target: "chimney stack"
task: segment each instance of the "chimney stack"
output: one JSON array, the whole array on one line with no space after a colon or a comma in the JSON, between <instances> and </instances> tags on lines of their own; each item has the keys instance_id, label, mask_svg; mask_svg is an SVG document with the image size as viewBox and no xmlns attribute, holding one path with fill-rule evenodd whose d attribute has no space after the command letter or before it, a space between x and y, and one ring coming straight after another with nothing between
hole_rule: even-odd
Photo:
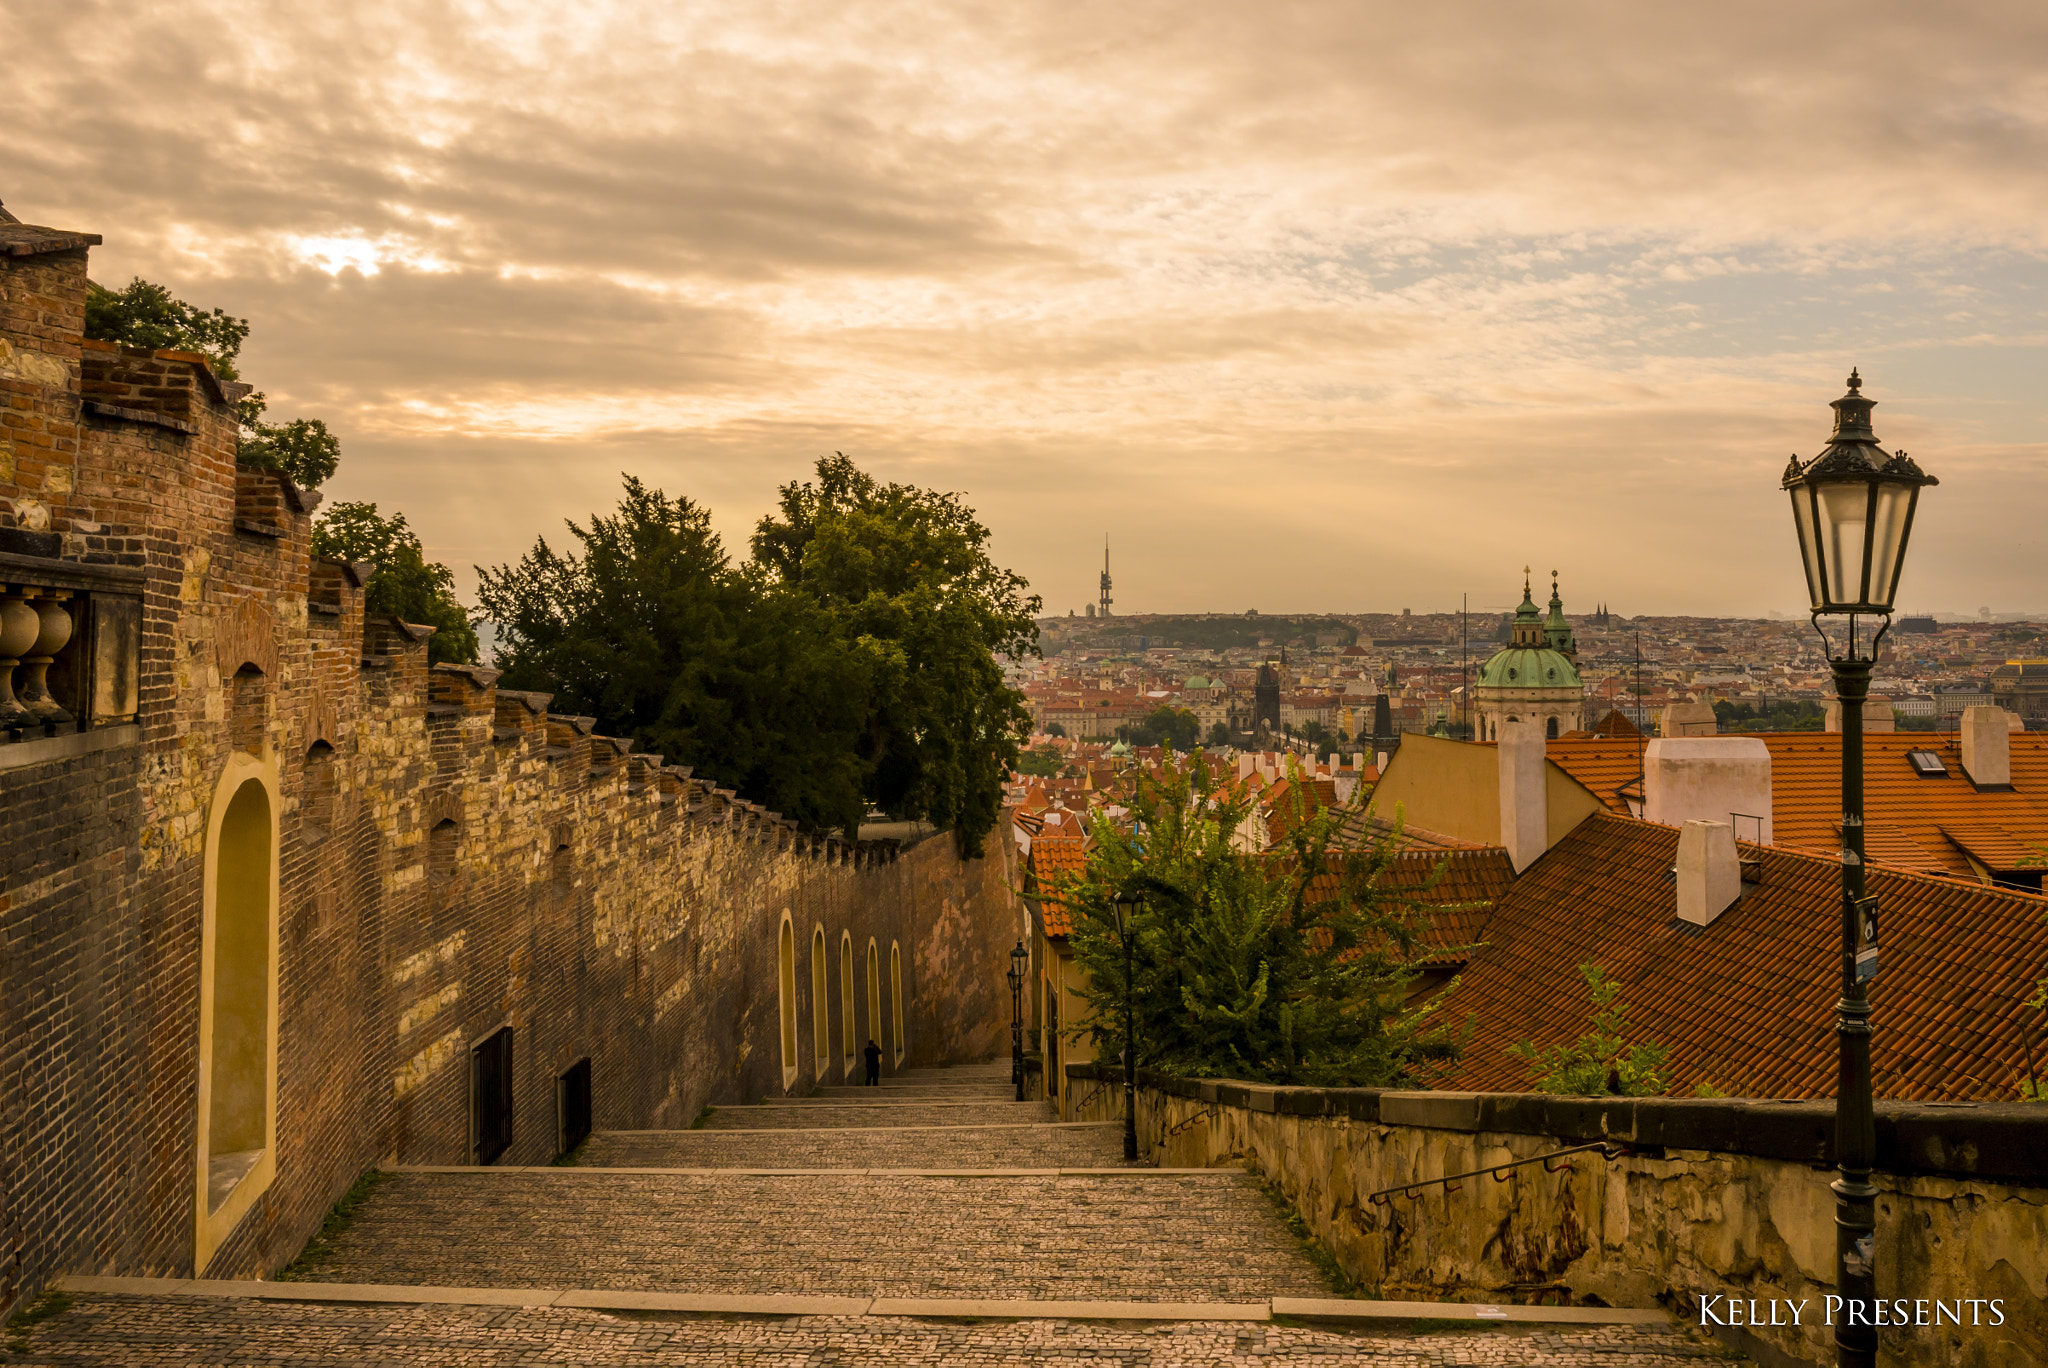
<instances>
[{"instance_id":1,"label":"chimney stack","mask_svg":"<svg viewBox=\"0 0 2048 1368\"><path fill-rule=\"evenodd\" d=\"M1963 766L1973 784L1980 790L1991 788L2011 788L2009 715L2002 707L1978 705L1965 708L1961 721L1960 740Z\"/></svg>"},{"instance_id":2,"label":"chimney stack","mask_svg":"<svg viewBox=\"0 0 2048 1368\"><path fill-rule=\"evenodd\" d=\"M1667 705L1660 711L1659 732L1660 737L1709 736L1717 734L1718 722L1711 706L1696 699L1687 702Z\"/></svg>"},{"instance_id":3,"label":"chimney stack","mask_svg":"<svg viewBox=\"0 0 2048 1368\"><path fill-rule=\"evenodd\" d=\"M1896 731L1896 719L1893 707L1889 700L1873 695L1866 700L1863 711L1863 729L1865 733L1887 733ZM1830 699L1825 706L1824 731L1837 734L1843 730L1840 700Z\"/></svg>"},{"instance_id":4,"label":"chimney stack","mask_svg":"<svg viewBox=\"0 0 2048 1368\"><path fill-rule=\"evenodd\" d=\"M1740 864L1732 826L1723 822L1687 820L1681 829L1676 865L1677 916L1685 922L1707 927L1738 898L1741 892Z\"/></svg>"},{"instance_id":5,"label":"chimney stack","mask_svg":"<svg viewBox=\"0 0 2048 1368\"><path fill-rule=\"evenodd\" d=\"M1740 825L1742 837L1767 845L1773 842L1771 758L1767 743L1756 737L1720 736L1659 737L1648 742L1644 754L1645 780L1644 819L1678 827L1695 820Z\"/></svg>"},{"instance_id":6,"label":"chimney stack","mask_svg":"<svg viewBox=\"0 0 2048 1368\"><path fill-rule=\"evenodd\" d=\"M1497 746L1500 814L1500 839L1517 874L1524 872L1547 848L1547 811L1545 738L1540 730L1527 724L1511 723L1504 726Z\"/></svg>"}]
</instances>

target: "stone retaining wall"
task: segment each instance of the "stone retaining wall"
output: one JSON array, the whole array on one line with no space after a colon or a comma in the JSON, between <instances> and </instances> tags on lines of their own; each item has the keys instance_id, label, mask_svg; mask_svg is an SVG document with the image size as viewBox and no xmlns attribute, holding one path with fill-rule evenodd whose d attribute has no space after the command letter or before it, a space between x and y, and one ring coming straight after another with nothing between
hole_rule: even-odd
<instances>
[{"instance_id":1,"label":"stone retaining wall","mask_svg":"<svg viewBox=\"0 0 2048 1368\"><path fill-rule=\"evenodd\" d=\"M1137 1126L1141 1142L1163 1166L1247 1165L1281 1188L1346 1272L1376 1297L1477 1301L1562 1299L1627 1307L1663 1306L1698 1322L1702 1297L1751 1301L1808 1301L1802 1327L1715 1328L1766 1364L1833 1362L1828 1333L1810 1325L1833 1281L1832 1102L1725 1099L1640 1099L1290 1088L1168 1078L1140 1071ZM1887 1352L1904 1364L1991 1368L2048 1361L2048 1106L1879 1102L1879 1296L1959 1307L1964 1324L1882 1331ZM1558 1173L1530 1164L1502 1182L1489 1175L1374 1204L1374 1191L1520 1160L1593 1141L1622 1142L1633 1152L1611 1161L1581 1153ZM1078 1121L1121 1116L1121 1078L1101 1064L1068 1065ZM1994 1325L1986 1299L1999 1299L2003 1325ZM1726 1300L1706 1304L1726 1320Z\"/></svg>"}]
</instances>

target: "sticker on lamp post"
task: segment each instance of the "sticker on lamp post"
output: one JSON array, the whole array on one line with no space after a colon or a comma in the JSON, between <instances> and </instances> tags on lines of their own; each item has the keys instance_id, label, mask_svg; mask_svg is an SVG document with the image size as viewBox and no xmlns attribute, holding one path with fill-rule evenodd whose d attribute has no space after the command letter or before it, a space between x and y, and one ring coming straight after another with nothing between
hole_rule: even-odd
<instances>
[{"instance_id":1,"label":"sticker on lamp post","mask_svg":"<svg viewBox=\"0 0 2048 1368\"><path fill-rule=\"evenodd\" d=\"M1877 929L1877 900L1874 896L1857 899L1855 904L1857 915L1857 947L1855 957L1855 979L1860 982L1872 980L1876 977L1879 966L1879 953Z\"/></svg>"}]
</instances>

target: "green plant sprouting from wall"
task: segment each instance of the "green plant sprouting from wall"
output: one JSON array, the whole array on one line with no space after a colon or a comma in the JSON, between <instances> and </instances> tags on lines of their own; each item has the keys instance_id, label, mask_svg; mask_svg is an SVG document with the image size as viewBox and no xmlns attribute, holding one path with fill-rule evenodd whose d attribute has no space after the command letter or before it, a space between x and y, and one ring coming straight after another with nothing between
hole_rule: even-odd
<instances>
[{"instance_id":1,"label":"green plant sprouting from wall","mask_svg":"<svg viewBox=\"0 0 2048 1368\"><path fill-rule=\"evenodd\" d=\"M1525 1063L1532 1086L1543 1092L1578 1095L1609 1093L1631 1096L1650 1096L1665 1093L1666 1046L1652 1042L1630 1043L1626 1006L1621 999L1621 984L1609 978L1598 964L1580 964L1579 971L1589 987L1592 1001L1591 1029L1575 1041L1542 1049L1525 1040L1510 1047L1510 1053Z\"/></svg>"}]
</instances>

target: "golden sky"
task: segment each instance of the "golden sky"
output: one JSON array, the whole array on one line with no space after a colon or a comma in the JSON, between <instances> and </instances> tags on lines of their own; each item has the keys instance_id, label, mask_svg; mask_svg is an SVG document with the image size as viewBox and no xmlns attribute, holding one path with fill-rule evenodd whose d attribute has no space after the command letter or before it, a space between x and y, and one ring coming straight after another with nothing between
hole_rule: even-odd
<instances>
[{"instance_id":1,"label":"golden sky","mask_svg":"<svg viewBox=\"0 0 2048 1368\"><path fill-rule=\"evenodd\" d=\"M1779 478L1788 453L1817 451L1850 364L1861 366L1881 433L1944 480L1924 501L1901 607L2048 611L2042 528L2048 481L2048 6L2012 4L865 3L275 3L0 0L10 90L0 196L23 220L104 233L94 278L117 285L138 273L252 320L243 367L280 416L324 417L345 445L329 494L403 510L462 579L615 500L622 470L709 504L735 549L782 483L839 449L882 476L965 491L1052 611L1087 602L1108 532L1121 610L1420 611L1514 601L1524 563L1561 570L1569 607L1722 614L1797 610L1803 592Z\"/></svg>"}]
</instances>

